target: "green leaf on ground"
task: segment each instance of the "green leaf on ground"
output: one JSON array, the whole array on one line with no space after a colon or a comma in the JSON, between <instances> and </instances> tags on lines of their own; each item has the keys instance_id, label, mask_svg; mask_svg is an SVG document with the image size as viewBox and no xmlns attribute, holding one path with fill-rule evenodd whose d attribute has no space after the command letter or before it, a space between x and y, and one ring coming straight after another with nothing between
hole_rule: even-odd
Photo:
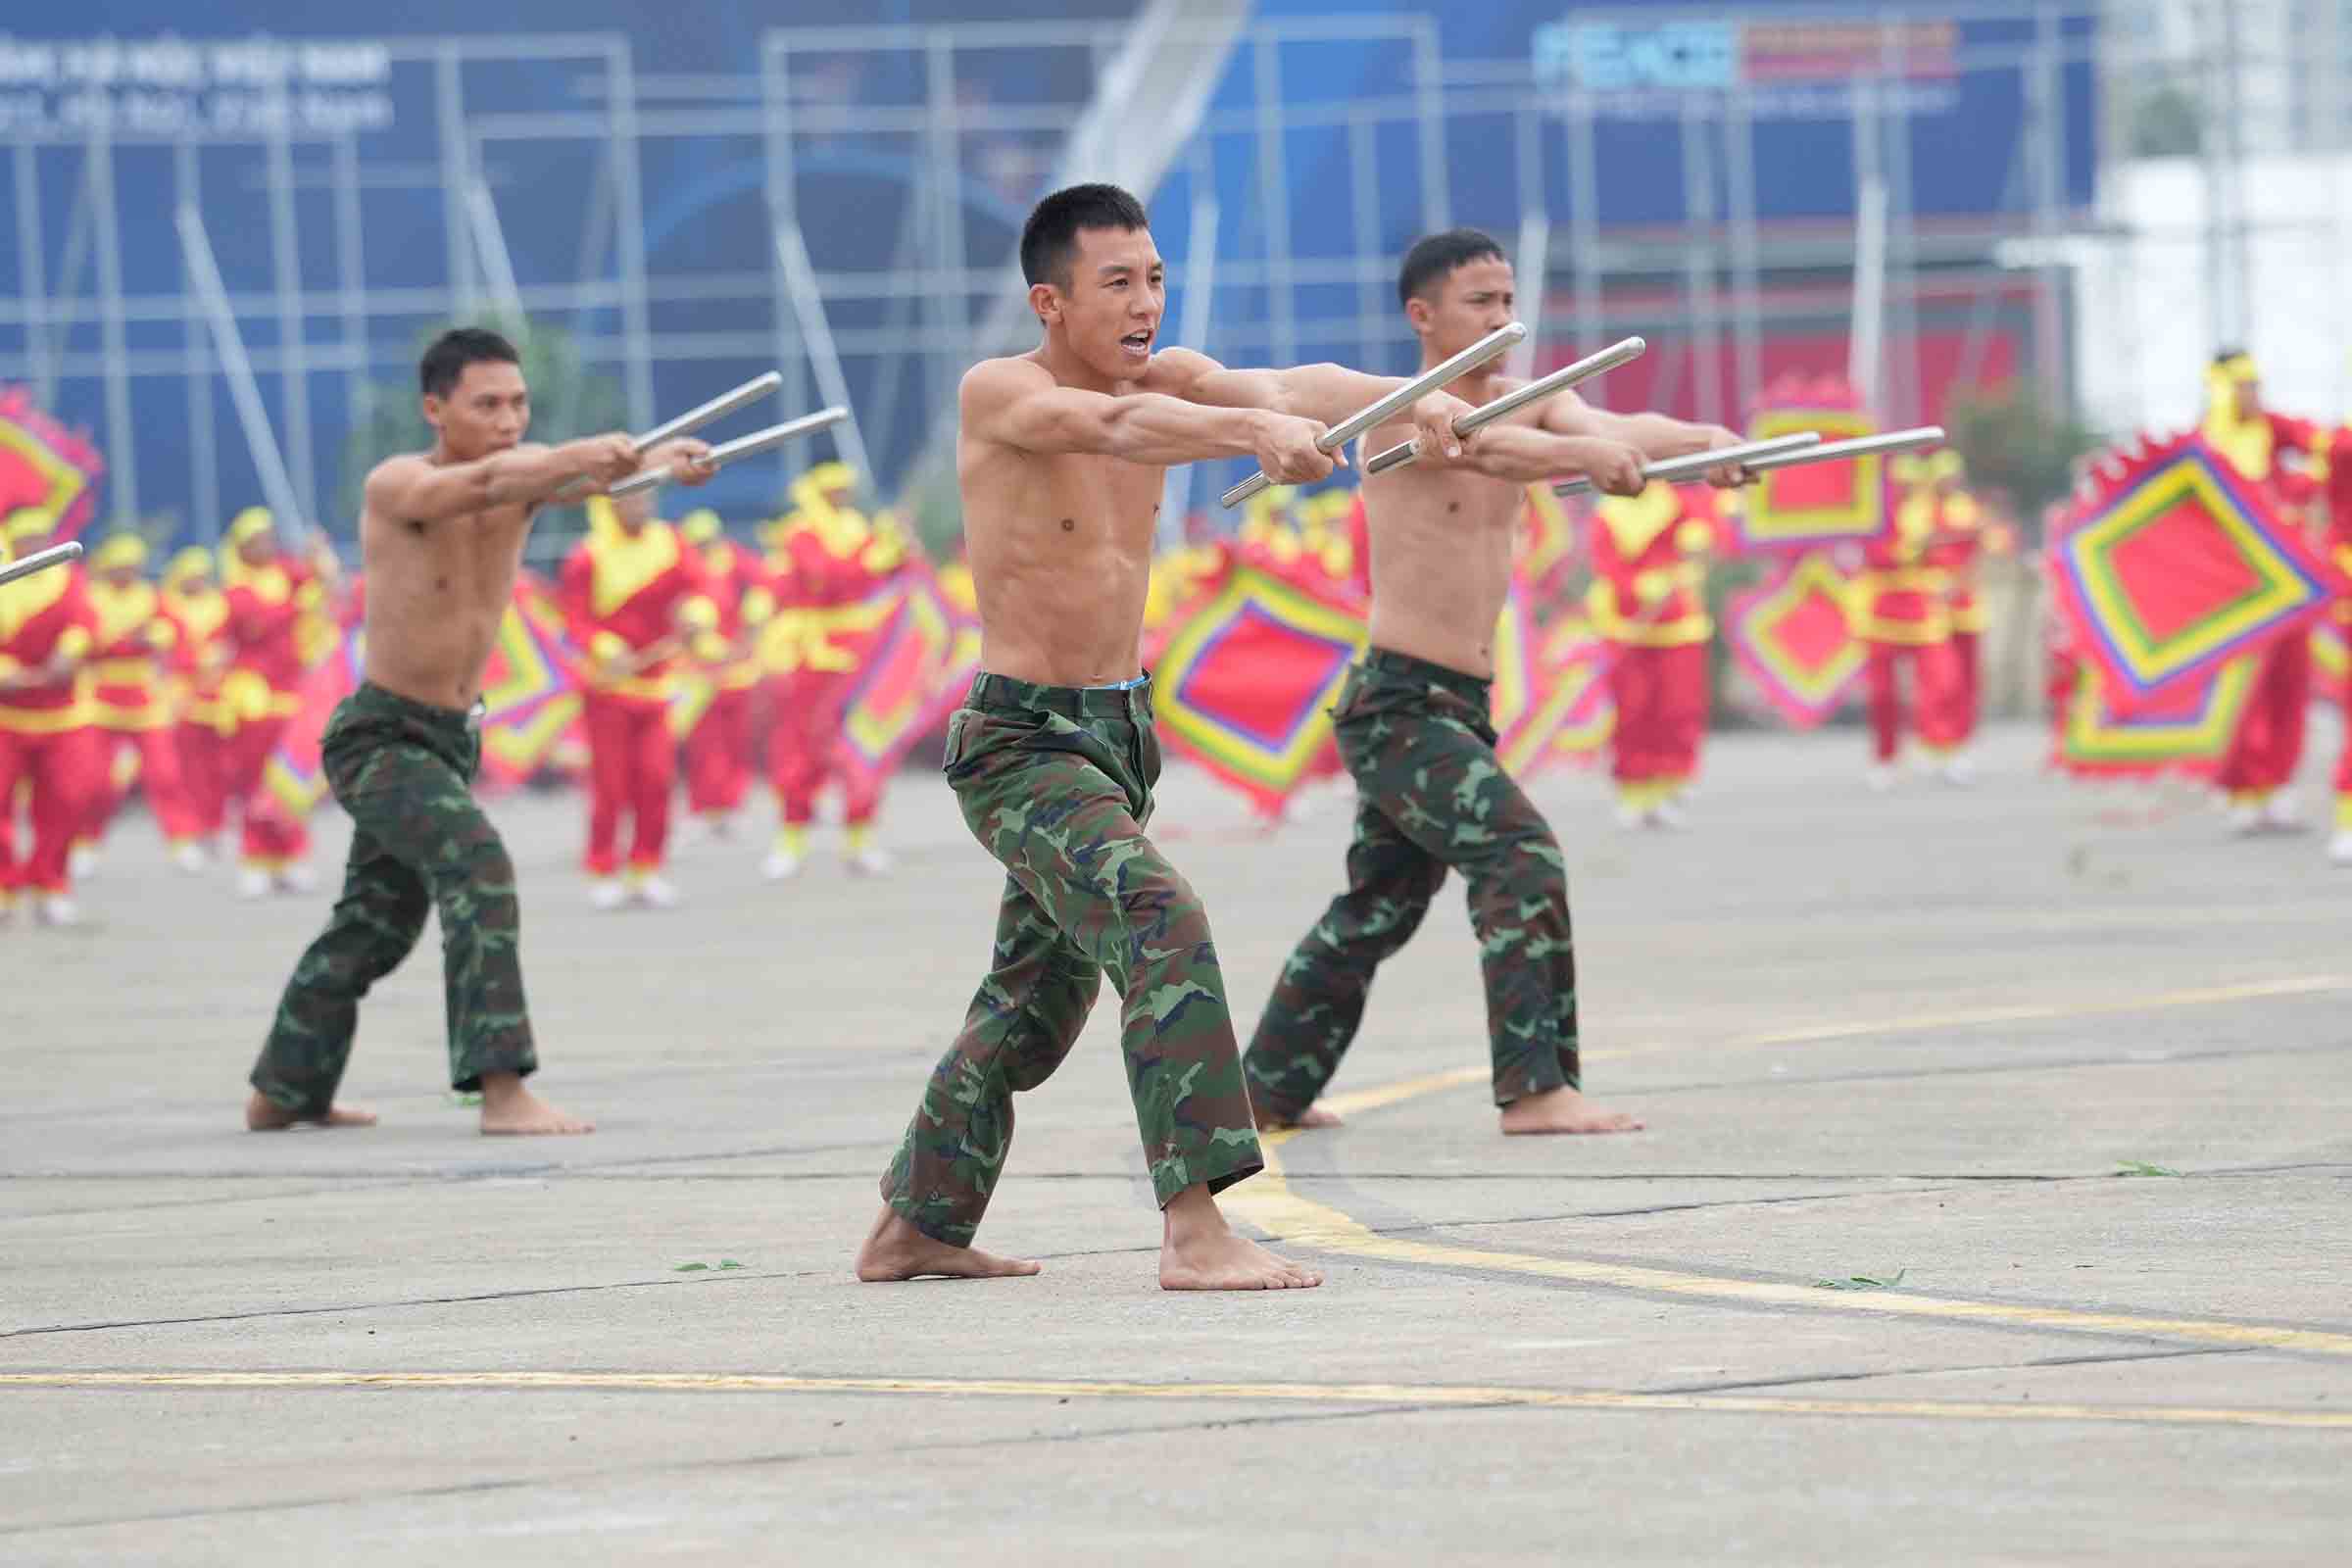
<instances>
[{"instance_id":1,"label":"green leaf on ground","mask_svg":"<svg viewBox=\"0 0 2352 1568\"><path fill-rule=\"evenodd\" d=\"M708 1263L698 1262L690 1262L675 1266L672 1272L683 1272L706 1271L710 1267Z\"/></svg>"},{"instance_id":2,"label":"green leaf on ground","mask_svg":"<svg viewBox=\"0 0 2352 1568\"><path fill-rule=\"evenodd\" d=\"M1907 1274L1907 1267L1887 1277L1854 1275L1842 1280L1824 1279L1814 1282L1814 1288L1840 1291L1861 1291L1893 1289L1903 1281Z\"/></svg>"},{"instance_id":3,"label":"green leaf on ground","mask_svg":"<svg viewBox=\"0 0 2352 1568\"><path fill-rule=\"evenodd\" d=\"M2179 1178L2183 1176L2183 1172L2169 1167L2136 1160L2121 1160L2116 1175L2120 1177L2164 1177Z\"/></svg>"},{"instance_id":4,"label":"green leaf on ground","mask_svg":"<svg viewBox=\"0 0 2352 1568\"><path fill-rule=\"evenodd\" d=\"M457 1108L466 1108L479 1107L482 1102L480 1093L445 1093L444 1099L447 1105Z\"/></svg>"},{"instance_id":5,"label":"green leaf on ground","mask_svg":"<svg viewBox=\"0 0 2352 1568\"><path fill-rule=\"evenodd\" d=\"M746 1268L745 1264L733 1259L722 1259L718 1266L722 1270Z\"/></svg>"}]
</instances>

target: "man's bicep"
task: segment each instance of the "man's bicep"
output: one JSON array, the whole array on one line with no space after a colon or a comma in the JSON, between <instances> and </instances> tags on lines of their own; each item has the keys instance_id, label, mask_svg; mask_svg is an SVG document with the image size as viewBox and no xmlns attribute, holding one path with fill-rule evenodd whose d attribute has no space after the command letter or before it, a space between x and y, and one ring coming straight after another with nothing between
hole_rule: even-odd
<instances>
[{"instance_id":1,"label":"man's bicep","mask_svg":"<svg viewBox=\"0 0 2352 1568\"><path fill-rule=\"evenodd\" d=\"M1564 391L1545 400L1540 405L1539 427L1551 434L1567 436L1592 436L1602 434L1604 421L1599 411L1594 410L1573 391Z\"/></svg>"}]
</instances>

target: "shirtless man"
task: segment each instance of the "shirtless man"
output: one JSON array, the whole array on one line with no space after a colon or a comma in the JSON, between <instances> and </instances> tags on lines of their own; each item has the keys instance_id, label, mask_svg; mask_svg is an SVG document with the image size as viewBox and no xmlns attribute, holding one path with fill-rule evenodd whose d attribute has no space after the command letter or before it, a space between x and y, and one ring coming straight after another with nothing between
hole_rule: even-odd
<instances>
[{"instance_id":1,"label":"shirtless man","mask_svg":"<svg viewBox=\"0 0 2352 1568\"><path fill-rule=\"evenodd\" d=\"M365 682L333 714L322 741L324 772L355 826L343 891L326 928L297 964L252 1076L246 1120L251 1130L373 1124L373 1113L333 1099L351 1051L361 998L409 955L436 906L443 934L452 1081L459 1091L480 1090L484 1134L576 1134L594 1129L536 1099L522 1083L537 1066L521 979L514 863L469 790L479 762L478 705L484 668L512 596L525 539L538 507L577 477L608 486L647 466L668 466L677 481L697 485L710 478L707 444L686 438L641 453L625 433L587 438L553 448L521 444L531 411L515 349L490 331L456 328L432 343L420 362L423 416L437 436L430 453L389 458L368 477L361 527L367 586Z\"/></svg>"},{"instance_id":2,"label":"shirtless man","mask_svg":"<svg viewBox=\"0 0 2352 1568\"><path fill-rule=\"evenodd\" d=\"M1489 708L1495 627L1509 590L1527 484L1582 472L1609 495L1640 494L1642 462L1736 444L1734 432L1650 415L1620 416L1591 408L1570 391L1488 426L1460 464L1395 466L1362 486L1371 547L1372 612L1367 655L1349 675L1334 710L1338 745L1357 787L1357 821L1348 857L1348 884L1288 960L1244 1060L1261 1126L1330 1126L1341 1118L1314 1103L1357 1031L1377 965L1409 941L1450 867L1465 876L1471 922L1481 946L1495 1101L1504 1134L1596 1133L1638 1130L1636 1118L1594 1107L1580 1095L1576 991L1564 859L1545 820L1497 760ZM1430 367L1513 318L1513 271L1495 240L1470 229L1424 238L1405 257L1398 293ZM1482 405L1523 384L1483 368L1455 383L1464 398ZM1401 424L1366 433L1367 450L1389 446L1414 433ZM1722 485L1744 482L1743 471L1731 466L1708 475Z\"/></svg>"},{"instance_id":3,"label":"shirtless man","mask_svg":"<svg viewBox=\"0 0 2352 1568\"><path fill-rule=\"evenodd\" d=\"M969 1246L1005 1159L1017 1093L1045 1082L1077 1040L1106 969L1123 999L1125 1066L1164 1228L1159 1282L1168 1290L1311 1288L1321 1278L1231 1232L1211 1195L1262 1168L1214 945L1199 898L1144 832L1160 762L1140 642L1158 499L1167 466L1242 455L1282 483L1312 482L1335 466L1313 443L1333 424L1403 384L1324 365L1289 370L1230 370L1190 350L1152 351L1164 304L1164 271L1140 204L1118 188L1085 184L1048 196L1027 220L1020 255L1045 340L1033 353L980 364L961 382L958 476L983 635L982 672L950 723L944 762L970 830L1007 869L991 971L931 1081L881 1187L885 1203L855 1263L860 1280L1029 1275L1038 1264L992 1256ZM1417 404L1415 422L1443 464L1461 449L1450 425L1469 406L1441 393Z\"/></svg>"}]
</instances>

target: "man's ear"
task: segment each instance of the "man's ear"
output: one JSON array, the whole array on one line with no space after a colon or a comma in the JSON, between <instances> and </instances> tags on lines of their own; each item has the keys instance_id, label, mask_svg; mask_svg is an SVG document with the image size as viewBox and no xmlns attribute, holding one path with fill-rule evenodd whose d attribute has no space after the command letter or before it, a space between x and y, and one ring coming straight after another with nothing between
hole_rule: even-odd
<instances>
[{"instance_id":1,"label":"man's ear","mask_svg":"<svg viewBox=\"0 0 2352 1568\"><path fill-rule=\"evenodd\" d=\"M1062 302L1059 292L1053 284L1040 282L1031 286L1028 294L1033 311L1044 325L1051 326L1060 320Z\"/></svg>"}]
</instances>

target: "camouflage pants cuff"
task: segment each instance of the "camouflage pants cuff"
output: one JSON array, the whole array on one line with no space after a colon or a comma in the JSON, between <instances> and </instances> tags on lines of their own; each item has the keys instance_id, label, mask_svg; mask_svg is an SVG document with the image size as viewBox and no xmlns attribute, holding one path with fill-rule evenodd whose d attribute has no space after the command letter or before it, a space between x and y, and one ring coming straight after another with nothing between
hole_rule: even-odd
<instances>
[{"instance_id":1,"label":"camouflage pants cuff","mask_svg":"<svg viewBox=\"0 0 2352 1568\"><path fill-rule=\"evenodd\" d=\"M1210 1135L1199 1150L1155 1160L1151 1171L1157 1205L1163 1208L1179 1194L1191 1186L1205 1183L1212 1196L1263 1169L1262 1152L1254 1129L1220 1130Z\"/></svg>"},{"instance_id":2,"label":"camouflage pants cuff","mask_svg":"<svg viewBox=\"0 0 2352 1568\"><path fill-rule=\"evenodd\" d=\"M270 1103L299 1118L312 1119L324 1116L332 1106L334 1087L331 1083L320 1090L302 1088L269 1076L258 1065L249 1077L249 1083Z\"/></svg>"},{"instance_id":3,"label":"camouflage pants cuff","mask_svg":"<svg viewBox=\"0 0 2352 1568\"><path fill-rule=\"evenodd\" d=\"M1519 1100L1564 1088L1581 1090L1581 1078L1573 1052L1559 1054L1547 1049L1529 1053L1523 1060L1506 1065L1498 1064L1494 1079L1494 1102L1498 1107L1507 1106Z\"/></svg>"},{"instance_id":4,"label":"camouflage pants cuff","mask_svg":"<svg viewBox=\"0 0 2352 1568\"><path fill-rule=\"evenodd\" d=\"M896 1214L906 1221L926 1238L943 1245L967 1250L972 1246L977 1227L974 1222L940 1219L939 1214L942 1205L936 1202L926 1203L916 1199L911 1193L896 1188L886 1175L882 1193L886 1205Z\"/></svg>"},{"instance_id":5,"label":"camouflage pants cuff","mask_svg":"<svg viewBox=\"0 0 2352 1568\"><path fill-rule=\"evenodd\" d=\"M478 1092L484 1075L492 1073L512 1073L525 1078L537 1070L538 1064L532 1045L526 1040L516 1044L503 1044L465 1052L453 1074L453 1087L460 1093Z\"/></svg>"}]
</instances>

